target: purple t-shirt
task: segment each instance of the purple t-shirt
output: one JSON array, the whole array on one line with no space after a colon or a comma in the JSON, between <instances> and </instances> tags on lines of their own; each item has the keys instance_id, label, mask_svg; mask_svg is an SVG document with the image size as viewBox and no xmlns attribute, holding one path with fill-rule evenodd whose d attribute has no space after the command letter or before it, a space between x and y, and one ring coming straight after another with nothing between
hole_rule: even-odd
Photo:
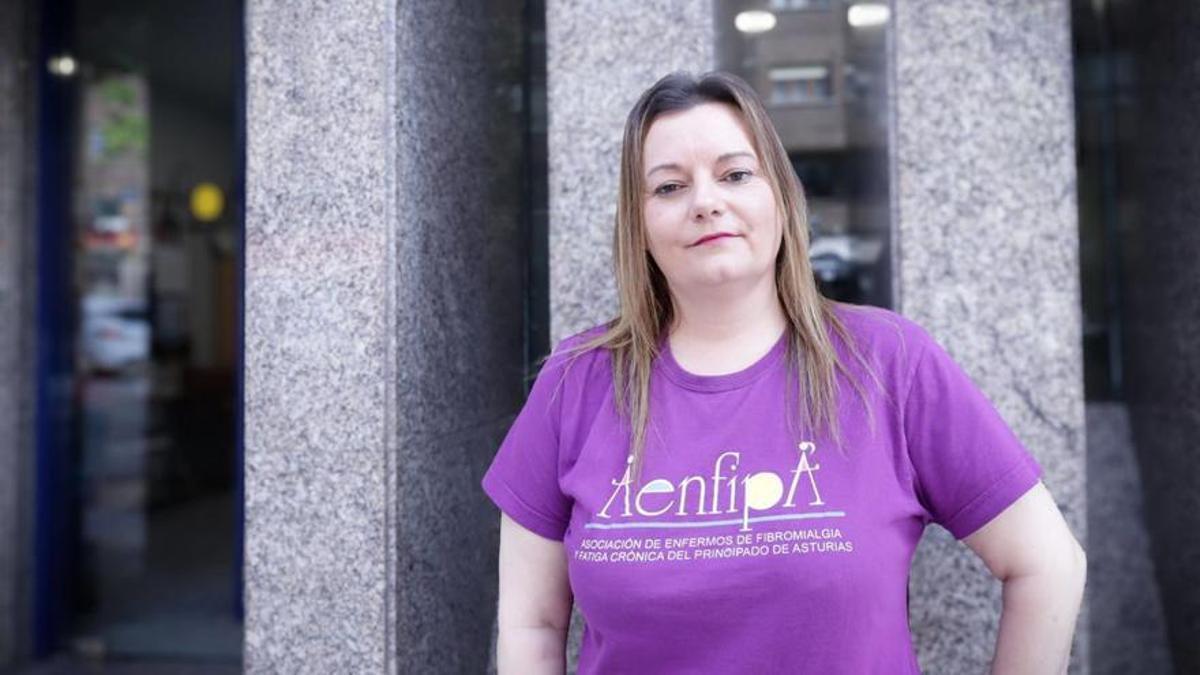
<instances>
[{"instance_id":1,"label":"purple t-shirt","mask_svg":"<svg viewBox=\"0 0 1200 675\"><path fill-rule=\"evenodd\" d=\"M981 527L1036 484L1043 471L972 380L921 326L890 310L839 304L837 311L885 387L882 392L835 337L834 347L867 392L874 417L874 436L859 394L839 375L842 452L825 437L797 437L785 421L787 370L783 335L767 353L739 372L712 376L687 372L673 358L665 338L651 376L650 416L640 488L626 480L629 431L614 409L610 354L601 348L586 352L567 368L563 348L603 332L600 325L562 340L544 366L481 484L499 508L532 532L564 543L570 584L585 625L578 673L919 673L908 626L906 593L912 555L926 525L935 521L960 540Z\"/></svg>"}]
</instances>

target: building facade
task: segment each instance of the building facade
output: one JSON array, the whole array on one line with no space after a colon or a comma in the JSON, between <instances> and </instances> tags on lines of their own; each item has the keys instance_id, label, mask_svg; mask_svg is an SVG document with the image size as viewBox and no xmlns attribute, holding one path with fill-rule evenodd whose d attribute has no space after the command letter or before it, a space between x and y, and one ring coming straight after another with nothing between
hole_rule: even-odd
<instances>
[{"instance_id":1,"label":"building facade","mask_svg":"<svg viewBox=\"0 0 1200 675\"><path fill-rule=\"evenodd\" d=\"M231 403L227 475L193 468L229 497L215 512L236 526L223 536L236 569L225 635L236 634L235 662L248 672L479 672L493 667L499 515L477 485L524 397L531 362L559 339L610 317L617 307L609 254L623 119L641 91L670 70L732 70L756 85L812 198L813 235L842 263L859 262L838 292L855 301L888 306L927 327L976 381L1045 469L1045 481L1094 568L1073 644L1070 672L1165 672L1197 663L1197 596L1185 580L1197 568L1188 483L1200 473L1186 449L1198 436L1195 330L1195 235L1187 227L1190 153L1186 104L1197 90L1187 38L1200 18L1186 3L1172 3L1184 21L1146 9L1141 26L1170 27L1164 43L1124 45L1145 65L1139 114L1153 122L1137 137L1148 167L1141 202L1163 205L1161 217L1130 228L1093 226L1114 209L1089 207L1094 194L1115 194L1087 153L1125 148L1112 128L1091 126L1112 100L1081 98L1081 67L1117 62L1111 31L1130 4L1058 0L856 3L833 0L595 2L312 3L252 0L232 4L236 119L219 128L233 139L226 218L207 228L193 186L180 255L211 292L187 305L217 338L182 354L183 390L222 393ZM26 665L61 652L117 652L104 611L89 643L64 569L98 565L54 536L67 527L86 550L105 510L75 510L54 486L74 469L56 414L71 403L61 390L76 361L48 336L62 333L51 307L74 287L49 270L81 264L53 253L73 236L55 238L54 152L63 58L61 4L17 0L0 4L0 314L0 325L0 664ZM910 626L926 672L985 672L993 652L1001 605L1000 586L967 548L933 526L917 550L910 582ZM1089 289L1115 276L1110 265L1091 283L1094 242L1139 248L1118 264L1137 312L1106 314L1109 328L1092 330ZM145 233L174 213L160 174L189 187L200 180L150 151ZM1128 395L1090 395L1091 337L1104 333L1103 379L1123 363ZM1119 619L1131 592L1151 619L1132 630ZM171 110L163 95L150 68L149 108ZM744 12L770 13L771 28L754 30ZM181 128L183 116L158 117L151 130ZM150 283L156 299L172 289L161 271ZM569 652L574 662L582 618L575 614ZM1121 329L1133 346L1108 350ZM1116 648L1138 637L1143 651ZM60 78L39 72L52 60ZM137 43L156 45L152 28Z\"/></svg>"}]
</instances>

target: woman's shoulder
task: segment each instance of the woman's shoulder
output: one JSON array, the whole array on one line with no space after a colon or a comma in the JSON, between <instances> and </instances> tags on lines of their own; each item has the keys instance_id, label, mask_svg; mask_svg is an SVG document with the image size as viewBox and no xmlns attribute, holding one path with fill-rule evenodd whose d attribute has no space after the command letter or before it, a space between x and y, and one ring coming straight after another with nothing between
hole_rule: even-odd
<instances>
[{"instance_id":1,"label":"woman's shoulder","mask_svg":"<svg viewBox=\"0 0 1200 675\"><path fill-rule=\"evenodd\" d=\"M606 321L569 334L558 341L547 358L543 368L561 372L562 376L574 379L583 378L598 374L604 375L607 371L608 350L600 346L586 347L590 342L605 333L609 325Z\"/></svg>"},{"instance_id":2,"label":"woman's shoulder","mask_svg":"<svg viewBox=\"0 0 1200 675\"><path fill-rule=\"evenodd\" d=\"M870 305L860 305L834 301L833 306L836 315L853 338L858 348L885 359L899 359L910 363L933 339L927 330L915 321L891 309Z\"/></svg>"},{"instance_id":3,"label":"woman's shoulder","mask_svg":"<svg viewBox=\"0 0 1200 675\"><path fill-rule=\"evenodd\" d=\"M555 349L556 353L565 347L569 348L577 345L581 345L605 333L609 327L611 323L606 321L591 326L579 331L572 333L561 339Z\"/></svg>"}]
</instances>

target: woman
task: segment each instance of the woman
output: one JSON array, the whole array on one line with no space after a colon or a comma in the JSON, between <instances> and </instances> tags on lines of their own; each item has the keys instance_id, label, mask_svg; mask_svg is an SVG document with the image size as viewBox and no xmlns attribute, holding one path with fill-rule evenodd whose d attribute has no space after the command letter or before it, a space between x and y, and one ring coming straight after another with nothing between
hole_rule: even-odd
<instances>
[{"instance_id":1,"label":"woman","mask_svg":"<svg viewBox=\"0 0 1200 675\"><path fill-rule=\"evenodd\" d=\"M621 311L615 319L563 339L545 363L481 485L503 513L499 559L499 673L561 673L572 601L585 619L579 673L918 673L907 622L907 580L913 551L926 524L936 521L969 546L1004 583L1004 606L994 662L994 673L1064 673L1084 584L1085 556L1040 479L1041 469L984 396L926 330L892 311L833 302L818 294L808 262L806 204L785 152L753 89L731 74L666 76L641 95L625 126L613 251Z\"/></svg>"}]
</instances>

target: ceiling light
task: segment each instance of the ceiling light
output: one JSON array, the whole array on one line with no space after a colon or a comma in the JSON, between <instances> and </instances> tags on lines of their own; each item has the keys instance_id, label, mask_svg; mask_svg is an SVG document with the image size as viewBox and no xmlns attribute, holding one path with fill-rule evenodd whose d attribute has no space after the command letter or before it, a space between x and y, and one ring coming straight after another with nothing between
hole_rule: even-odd
<instances>
[{"instance_id":1,"label":"ceiling light","mask_svg":"<svg viewBox=\"0 0 1200 675\"><path fill-rule=\"evenodd\" d=\"M774 28L776 24L776 18L774 14L768 11L756 10L740 12L735 19L735 26L740 32L752 34L765 32Z\"/></svg>"},{"instance_id":2,"label":"ceiling light","mask_svg":"<svg viewBox=\"0 0 1200 675\"><path fill-rule=\"evenodd\" d=\"M877 27L886 23L890 17L890 9L887 4L877 3L856 3L849 8L847 16L850 26L857 28Z\"/></svg>"},{"instance_id":3,"label":"ceiling light","mask_svg":"<svg viewBox=\"0 0 1200 675\"><path fill-rule=\"evenodd\" d=\"M70 77L77 71L77 64L74 58L69 55L62 55L53 57L48 60L47 66L50 73L60 77Z\"/></svg>"}]
</instances>

